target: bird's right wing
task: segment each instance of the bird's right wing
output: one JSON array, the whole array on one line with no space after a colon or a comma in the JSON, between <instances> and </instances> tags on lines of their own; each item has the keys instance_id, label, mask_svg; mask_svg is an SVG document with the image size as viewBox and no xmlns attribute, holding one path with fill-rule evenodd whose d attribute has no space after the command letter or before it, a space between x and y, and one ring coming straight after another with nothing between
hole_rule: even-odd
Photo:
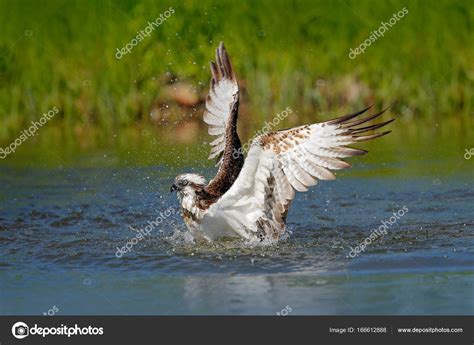
<instances>
[{"instance_id":1,"label":"bird's right wing","mask_svg":"<svg viewBox=\"0 0 474 345\"><path fill-rule=\"evenodd\" d=\"M317 180L333 180L336 175L331 171L351 167L343 158L364 154L368 152L346 146L354 143L379 137L389 133L385 132L367 135L363 133L385 126L393 120L363 127L358 126L379 116L384 112L363 118L358 117L368 109L325 122L264 134L258 137L253 142L239 176L232 186L209 210L203 219L203 225L217 216L222 219L240 235L249 239L257 237L278 239L285 230L285 222L289 207L295 195L295 191L306 192L308 187L317 184Z\"/></svg>"}]
</instances>

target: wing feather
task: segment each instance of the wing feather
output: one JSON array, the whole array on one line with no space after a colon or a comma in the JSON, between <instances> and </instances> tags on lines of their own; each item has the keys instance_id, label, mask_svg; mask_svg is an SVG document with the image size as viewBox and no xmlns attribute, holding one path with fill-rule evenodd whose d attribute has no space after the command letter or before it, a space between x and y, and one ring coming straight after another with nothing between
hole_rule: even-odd
<instances>
[{"instance_id":1,"label":"wing feather","mask_svg":"<svg viewBox=\"0 0 474 345\"><path fill-rule=\"evenodd\" d=\"M220 118L207 111L205 111L204 116L204 120L207 124L217 126L222 126L223 124L223 120Z\"/></svg>"},{"instance_id":2,"label":"wing feather","mask_svg":"<svg viewBox=\"0 0 474 345\"><path fill-rule=\"evenodd\" d=\"M302 165L300 161L302 159L297 156L293 156L289 159L291 159L291 168L294 175L301 183L307 190L307 186L312 186L317 184L317 179L316 179L305 169L304 164Z\"/></svg>"}]
</instances>

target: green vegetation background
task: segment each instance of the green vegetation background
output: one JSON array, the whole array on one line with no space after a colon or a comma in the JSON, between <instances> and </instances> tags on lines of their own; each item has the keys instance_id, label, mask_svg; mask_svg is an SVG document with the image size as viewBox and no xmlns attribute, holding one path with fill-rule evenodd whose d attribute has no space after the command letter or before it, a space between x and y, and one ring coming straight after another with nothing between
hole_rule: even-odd
<instances>
[{"instance_id":1,"label":"green vegetation background","mask_svg":"<svg viewBox=\"0 0 474 345\"><path fill-rule=\"evenodd\" d=\"M472 138L474 86L474 1L274 1L211 1L121 1L63 0L49 1L27 0L0 0L0 145L6 146L43 113L56 106L61 112L39 132L44 132L23 145L30 147L77 147L93 148L118 145L128 147L142 141L163 142L167 145L209 140L200 119L210 74L208 65L219 42L224 41L234 63L243 91L239 129L244 140L279 112L290 106L297 114L284 120L283 127L322 120L354 110L373 103L379 108L392 105L387 118L395 116L393 142L438 145L446 140L449 148L459 149ZM368 48L365 53L352 60L348 58L349 49L357 47L377 28L405 6L409 13ZM116 49L122 47L169 7L176 12L121 60L115 58Z\"/></svg>"}]
</instances>

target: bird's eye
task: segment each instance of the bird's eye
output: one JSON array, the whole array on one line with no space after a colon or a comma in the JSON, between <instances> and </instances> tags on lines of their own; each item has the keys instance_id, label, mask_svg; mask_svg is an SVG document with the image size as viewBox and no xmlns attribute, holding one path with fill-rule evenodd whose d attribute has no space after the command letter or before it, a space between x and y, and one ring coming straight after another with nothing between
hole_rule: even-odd
<instances>
[{"instance_id":1,"label":"bird's eye","mask_svg":"<svg viewBox=\"0 0 474 345\"><path fill-rule=\"evenodd\" d=\"M188 185L188 181L187 180L183 180L182 185L184 186Z\"/></svg>"}]
</instances>

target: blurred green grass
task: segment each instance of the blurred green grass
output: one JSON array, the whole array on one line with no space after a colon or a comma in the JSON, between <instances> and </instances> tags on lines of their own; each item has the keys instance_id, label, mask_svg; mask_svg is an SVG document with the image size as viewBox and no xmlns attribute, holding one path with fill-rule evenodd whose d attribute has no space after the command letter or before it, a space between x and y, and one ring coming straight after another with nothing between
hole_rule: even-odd
<instances>
[{"instance_id":1,"label":"blurred green grass","mask_svg":"<svg viewBox=\"0 0 474 345\"><path fill-rule=\"evenodd\" d=\"M230 53L243 89L240 126L244 139L277 113L289 106L299 114L285 120L284 126L320 121L374 103L379 107L391 105L391 116L397 115L400 129L410 126L410 132L414 135L436 125L454 128L453 135L463 136L472 126L474 90L474 56L473 33L474 3L470 1L306 1L214 1L210 0L169 2L160 1L24 0L16 1L0 0L0 143L7 143L55 105L62 111L48 126L61 133L58 140L87 145L96 142L109 141L118 133L131 129L151 128L167 141L186 141L206 131L200 121L202 102L191 106L179 104L172 93L176 85L186 85L201 101L207 91L210 74L208 65L220 40L224 41ZM377 28L405 6L409 13L353 61L348 58L349 49L357 47ZM121 48L171 5L176 12L120 60L115 58L116 49Z\"/></svg>"}]
</instances>

